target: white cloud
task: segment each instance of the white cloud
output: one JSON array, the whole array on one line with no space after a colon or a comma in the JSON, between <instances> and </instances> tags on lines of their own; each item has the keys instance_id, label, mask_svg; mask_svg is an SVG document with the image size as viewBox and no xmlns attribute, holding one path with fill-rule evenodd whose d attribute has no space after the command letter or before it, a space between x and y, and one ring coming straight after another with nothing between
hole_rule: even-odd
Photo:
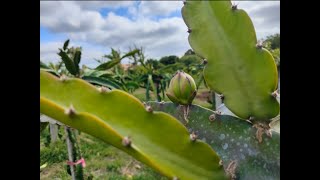
<instances>
[{"instance_id":1,"label":"white cloud","mask_svg":"<svg viewBox=\"0 0 320 180\"><path fill-rule=\"evenodd\" d=\"M91 11L81 10L81 7L73 1L41 1L40 22L41 25L48 28L53 32L84 32L89 31L92 29L98 28L103 23L103 19L101 15L98 11ZM52 11L50 6L54 7ZM49 12L45 10L50 9Z\"/></svg>"},{"instance_id":2,"label":"white cloud","mask_svg":"<svg viewBox=\"0 0 320 180\"><path fill-rule=\"evenodd\" d=\"M142 1L140 5L139 4L139 9L142 15L147 16L169 16L172 12L179 11L180 11L183 5L182 1Z\"/></svg>"},{"instance_id":3,"label":"white cloud","mask_svg":"<svg viewBox=\"0 0 320 180\"><path fill-rule=\"evenodd\" d=\"M93 46L87 43L79 42L74 42L70 41L69 47L76 46L81 46L82 48L82 55L80 65L84 64L88 66L89 67L95 67L99 64L93 59L100 59L104 54L108 54L110 50L109 49L105 49ZM52 42L40 43L40 60L46 63L51 62L55 63L61 61L61 59L58 55L57 53L59 52L58 48L62 48L64 42L60 42L54 41L56 42Z\"/></svg>"},{"instance_id":4,"label":"white cloud","mask_svg":"<svg viewBox=\"0 0 320 180\"><path fill-rule=\"evenodd\" d=\"M136 2L132 1L75 1L75 3L79 5L83 10L98 10L104 8L115 9L123 7L127 7L131 6Z\"/></svg>"},{"instance_id":5,"label":"white cloud","mask_svg":"<svg viewBox=\"0 0 320 180\"><path fill-rule=\"evenodd\" d=\"M231 1L235 4L237 4L239 9L243 9L246 10L249 14L252 11L256 11L262 9L266 7L275 6L273 5L278 5L278 6L280 5L280 1Z\"/></svg>"},{"instance_id":6,"label":"white cloud","mask_svg":"<svg viewBox=\"0 0 320 180\"><path fill-rule=\"evenodd\" d=\"M63 44L61 43L63 42L48 42L46 43L40 43L40 60L46 62L58 62L59 60L57 53L58 53L58 48L61 48Z\"/></svg>"},{"instance_id":7,"label":"white cloud","mask_svg":"<svg viewBox=\"0 0 320 180\"><path fill-rule=\"evenodd\" d=\"M143 1L139 3L132 1L96 1L92 2L78 1L40 1L41 8L40 19L41 25L54 33L62 33L66 35L66 38L70 38L72 43L78 46L83 46L83 63L95 63L92 58L99 58L104 54L109 53L111 47L125 51L134 44L138 46L144 46L147 57L152 58L159 58L163 56L174 54L180 56L189 48L187 28L181 17L170 17L171 14L181 10L183 5L182 1ZM268 35L279 32L280 27L279 18L279 2L275 1L262 2L260 1L240 1L238 7L247 11L253 22L259 39ZM49 42L41 45L40 57L44 59L59 59L56 54L59 47L61 47L63 42ZM126 7L131 17L119 16L112 11L121 7ZM102 16L98 10L104 8L112 9L106 16ZM165 17L155 20L154 17L161 15Z\"/></svg>"},{"instance_id":8,"label":"white cloud","mask_svg":"<svg viewBox=\"0 0 320 180\"><path fill-rule=\"evenodd\" d=\"M257 34L257 38L260 39L272 34L276 33L280 33L280 1L232 1L236 4L238 4L238 9L243 9L247 12L251 19L255 27L256 32Z\"/></svg>"}]
</instances>

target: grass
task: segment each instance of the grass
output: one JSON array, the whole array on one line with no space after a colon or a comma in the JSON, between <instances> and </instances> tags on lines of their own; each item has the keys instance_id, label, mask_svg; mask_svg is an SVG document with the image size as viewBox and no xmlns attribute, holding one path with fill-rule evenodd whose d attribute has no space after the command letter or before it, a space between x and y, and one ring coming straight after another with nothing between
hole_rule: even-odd
<instances>
[{"instance_id":1,"label":"grass","mask_svg":"<svg viewBox=\"0 0 320 180\"><path fill-rule=\"evenodd\" d=\"M107 144L96 138L81 132L80 136L80 147L82 155L85 159L87 165L84 169L84 175L85 179L98 179L121 180L133 179L136 180L166 180L166 179L150 168L142 164L123 152ZM46 163L49 165L40 172L40 179L45 180L59 179L64 180L68 180L72 178L67 172L67 168L66 161L68 160L66 143L63 134L62 138L57 140L57 141L46 146L45 144L47 135L49 135L49 129L47 128L40 134L40 165Z\"/></svg>"},{"instance_id":2,"label":"grass","mask_svg":"<svg viewBox=\"0 0 320 180\"><path fill-rule=\"evenodd\" d=\"M110 145L107 144L96 138L81 132L79 136L81 153L85 160L87 165L84 169L84 174L85 180L96 180L100 179L113 180L168 180L156 172L152 169L137 161L132 157ZM63 127L59 129L59 134L60 138L54 143L50 143L49 126L40 134L40 166L45 163L49 165L40 171L40 180L70 180L71 176L67 172L67 167L66 162L68 159L67 148L65 140ZM207 99L202 96L198 96L194 99L193 104L197 104L211 109L212 105L205 100ZM145 101L145 89L139 89L132 94L142 101ZM204 94L209 91L203 87L198 90L198 95ZM153 93L151 93L151 100L154 101L155 97ZM167 97L163 101L170 101Z\"/></svg>"}]
</instances>

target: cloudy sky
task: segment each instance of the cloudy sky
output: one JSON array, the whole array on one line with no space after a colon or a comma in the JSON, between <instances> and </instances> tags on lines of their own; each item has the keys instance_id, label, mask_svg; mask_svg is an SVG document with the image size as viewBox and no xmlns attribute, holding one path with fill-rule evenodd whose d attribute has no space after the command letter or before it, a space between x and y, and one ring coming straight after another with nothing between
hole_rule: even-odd
<instances>
[{"instance_id":1,"label":"cloudy sky","mask_svg":"<svg viewBox=\"0 0 320 180\"><path fill-rule=\"evenodd\" d=\"M144 47L147 58L153 58L158 59L163 56L172 55L182 56L190 47L187 38L188 37L187 28L181 16L182 1L90 1L40 1L40 59L45 62L55 62L59 61L58 53L58 48L62 47L64 41L69 38L71 41L70 46L81 46L83 50L81 63L94 68L97 64L93 59L98 59L105 54L109 54L111 47L126 52L131 46L135 45ZM280 32L280 1L233 1L238 4L238 8L246 10L254 23L258 40L268 35Z\"/></svg>"}]
</instances>

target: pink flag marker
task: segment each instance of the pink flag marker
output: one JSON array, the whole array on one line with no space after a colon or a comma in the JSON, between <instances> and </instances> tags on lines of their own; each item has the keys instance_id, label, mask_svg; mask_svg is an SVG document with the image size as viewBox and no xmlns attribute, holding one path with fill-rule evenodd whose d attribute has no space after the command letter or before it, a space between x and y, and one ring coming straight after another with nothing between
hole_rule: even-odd
<instances>
[{"instance_id":1,"label":"pink flag marker","mask_svg":"<svg viewBox=\"0 0 320 180\"><path fill-rule=\"evenodd\" d=\"M67 161L67 164L70 165L76 165L81 164L83 168L84 166L85 168L86 164L84 158L82 158L76 162Z\"/></svg>"}]
</instances>

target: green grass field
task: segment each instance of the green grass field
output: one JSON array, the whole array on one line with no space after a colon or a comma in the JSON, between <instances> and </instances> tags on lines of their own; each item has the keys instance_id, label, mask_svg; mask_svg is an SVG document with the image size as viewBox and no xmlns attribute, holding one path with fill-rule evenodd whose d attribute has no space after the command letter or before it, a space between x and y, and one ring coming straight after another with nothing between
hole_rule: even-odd
<instances>
[{"instance_id":1,"label":"green grass field","mask_svg":"<svg viewBox=\"0 0 320 180\"><path fill-rule=\"evenodd\" d=\"M103 142L98 139L83 133L81 133L79 137L80 141L80 148L82 155L85 159L86 163L86 167L84 169L84 173L85 179L97 179L120 180L132 179L135 180L164 180L166 179L148 167L135 160L125 153ZM62 137L55 142L46 147L47 136L49 136L48 128L42 132L40 138L40 165L47 163L47 167L40 172L40 179L45 180L59 179L64 180L72 179L71 177L67 172L67 168L66 161L68 160L66 143L64 139L63 128L60 128L60 130Z\"/></svg>"}]
</instances>

